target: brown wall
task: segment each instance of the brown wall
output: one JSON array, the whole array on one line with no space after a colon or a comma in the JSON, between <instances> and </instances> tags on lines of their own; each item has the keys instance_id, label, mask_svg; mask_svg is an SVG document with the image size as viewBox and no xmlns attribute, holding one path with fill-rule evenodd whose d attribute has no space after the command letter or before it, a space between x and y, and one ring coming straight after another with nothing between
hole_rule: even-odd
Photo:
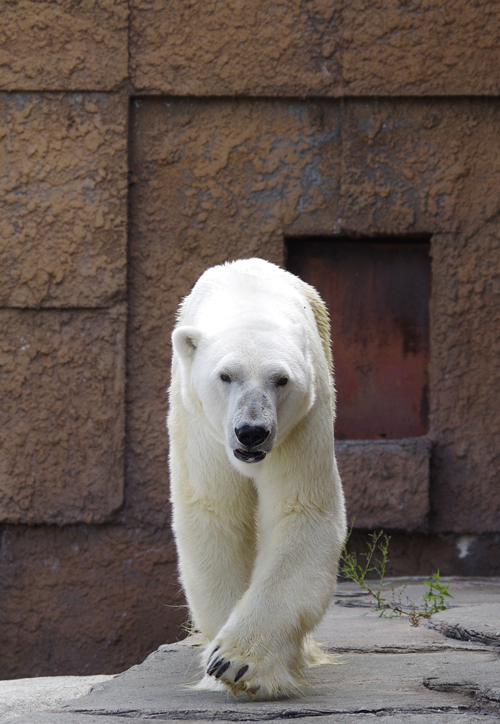
<instances>
[{"instance_id":1,"label":"brown wall","mask_svg":"<svg viewBox=\"0 0 500 724\"><path fill-rule=\"evenodd\" d=\"M500 574L499 396L500 380L500 105L499 4L493 1L357 2L260 3L132 0L129 10L125 0L57 4L24 0L5 4L0 40L0 371L2 402L0 409L0 629L2 633L1 679L37 675L117 672L138 661L158 645L180 635L184 612L175 574L175 553L169 528L165 416L174 307L206 267L224 260L257 255L285 265L285 239L312 235L425 235L431 237L430 428L428 437L403 440L338 442L338 451L350 512L363 530L380 526L393 531L392 564L394 573ZM361 545L366 533L358 531L354 543Z\"/></svg>"}]
</instances>

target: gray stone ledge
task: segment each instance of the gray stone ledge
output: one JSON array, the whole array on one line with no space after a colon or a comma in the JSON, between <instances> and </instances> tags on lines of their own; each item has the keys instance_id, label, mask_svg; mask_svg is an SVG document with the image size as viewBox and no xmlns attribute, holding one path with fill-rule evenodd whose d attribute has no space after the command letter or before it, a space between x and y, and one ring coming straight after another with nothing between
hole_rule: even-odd
<instances>
[{"instance_id":1,"label":"gray stone ledge","mask_svg":"<svg viewBox=\"0 0 500 724\"><path fill-rule=\"evenodd\" d=\"M28 712L52 709L62 706L71 700L89 693L94 685L113 679L114 675L98 675L94 676L69 676L41 677L12 680L0 681L0 722L4 721L4 717L9 716L9 720L14 717L20 718Z\"/></svg>"}]
</instances>

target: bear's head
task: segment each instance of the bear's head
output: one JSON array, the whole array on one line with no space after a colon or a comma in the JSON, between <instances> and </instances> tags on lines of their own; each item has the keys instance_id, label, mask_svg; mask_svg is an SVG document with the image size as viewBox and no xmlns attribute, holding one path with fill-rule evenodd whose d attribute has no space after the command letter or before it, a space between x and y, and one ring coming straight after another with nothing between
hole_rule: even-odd
<instances>
[{"instance_id":1,"label":"bear's head","mask_svg":"<svg viewBox=\"0 0 500 724\"><path fill-rule=\"evenodd\" d=\"M251 325L235 326L206 333L196 327L182 326L175 329L172 337L174 353L180 363L182 378L182 396L185 405L208 426L213 436L225 446L230 462L241 472L250 476L249 463L260 463L289 433L312 407L315 397L315 376L305 328L300 324L291 323L286 325Z\"/></svg>"}]
</instances>

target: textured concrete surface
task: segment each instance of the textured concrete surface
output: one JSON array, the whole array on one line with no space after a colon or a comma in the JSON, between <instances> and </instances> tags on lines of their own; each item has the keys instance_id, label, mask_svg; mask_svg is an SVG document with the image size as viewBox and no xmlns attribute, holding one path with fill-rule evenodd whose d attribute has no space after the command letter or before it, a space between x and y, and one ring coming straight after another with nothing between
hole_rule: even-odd
<instances>
[{"instance_id":1,"label":"textured concrete surface","mask_svg":"<svg viewBox=\"0 0 500 724\"><path fill-rule=\"evenodd\" d=\"M437 531L454 531L468 534L497 532L500 518L500 486L498 480L498 446L500 423L495 395L490 393L500 385L500 339L497 333L497 316L500 312L500 237L494 223L488 222L478 233L459 237L437 237L433 249L433 295L431 304L433 363L430 369L430 384L435 393L431 398L431 412L432 438L434 442L432 464L432 528Z\"/></svg>"},{"instance_id":2,"label":"textured concrete surface","mask_svg":"<svg viewBox=\"0 0 500 724\"><path fill-rule=\"evenodd\" d=\"M60 0L53 2L26 0L2 0L0 7L2 22L0 33L0 89L5 90L112 90L127 76L128 52L127 46L128 32L128 8L125 0L86 0L76 3L71 0Z\"/></svg>"},{"instance_id":3,"label":"textured concrete surface","mask_svg":"<svg viewBox=\"0 0 500 724\"><path fill-rule=\"evenodd\" d=\"M335 709L330 714L322 715L313 711L302 716L293 710L290 717L287 709L283 709L275 718L264 716L252 718L251 721L282 721L289 718L298 719L304 724L331 724L332 720L337 724L396 724L474 724L486 724L498 720L497 716L488 712L476 714L452 706L447 709L439 708L426 712L386 711L351 713L340 712ZM124 716L119 715L67 713L49 712L51 713L27 715L23 717L23 724L130 724L131 718L128 714ZM217 712L214 718L204 712L186 711L177 713L171 719L168 713L139 715L136 720L147 722L168 721L177 721L182 720L191 722L207 720L221 722L225 724L240 720L230 711L225 718ZM20 720L11 718L2 724L18 724Z\"/></svg>"},{"instance_id":4,"label":"textured concrete surface","mask_svg":"<svg viewBox=\"0 0 500 724\"><path fill-rule=\"evenodd\" d=\"M345 4L343 14L343 35L342 68L345 93L351 95L496 95L500 86L498 35L500 27L500 8L495 0L411 0L402 2L398 0L356 0Z\"/></svg>"},{"instance_id":5,"label":"textured concrete surface","mask_svg":"<svg viewBox=\"0 0 500 724\"><path fill-rule=\"evenodd\" d=\"M268 702L250 701L242 695L237 699L221 693L193 691L188 685L197 681L198 672L196 639L188 639L181 643L162 646L141 664L110 680L95 685L89 694L55 707L50 714L33 712L30 716L23 715L23 722L72 724L138 720L142 721L201 720L234 721L274 721L292 718L311 721L367 722L387 719L415 724L455 721L474 722L500 719L500 663L498 646L449 638L424 624L414 629L407 620L382 618L368 606L358 587L342 583L317 633L330 652L338 653L338 665L318 667L311 675L309 685L304 686L303 695ZM473 598L479 623L483 604L488 610L488 620L496 620L500 627L500 580L452 580L449 589L454 595L452 612L458 621L471 610L466 604ZM425 588L419 580L407 580L405 593L417 600ZM16 721L13 710L0 720L3 724ZM406 582L395 580L392 585L397 586Z\"/></svg>"},{"instance_id":6,"label":"textured concrete surface","mask_svg":"<svg viewBox=\"0 0 500 724\"><path fill-rule=\"evenodd\" d=\"M343 161L342 166L342 224L344 229L366 234L403 233L443 234L455 233L468 239L481 231L496 214L500 204L494 189L500 174L500 140L496 131L500 109L498 104L481 99L424 99L346 99L342 116Z\"/></svg>"},{"instance_id":7,"label":"textured concrete surface","mask_svg":"<svg viewBox=\"0 0 500 724\"><path fill-rule=\"evenodd\" d=\"M231 0L187 3L145 0L134 0L131 5L131 75L135 88L142 92L159 92L177 95L322 95L335 97L341 95L496 95L500 86L498 36L500 24L498 3L465 0L385 1L357 0L349 3L312 1L302 4L284 0L269 7L261 2L246 4Z\"/></svg>"},{"instance_id":8,"label":"textured concrete surface","mask_svg":"<svg viewBox=\"0 0 500 724\"><path fill-rule=\"evenodd\" d=\"M341 15L342 3L337 0L327 3L320 0L304 3L283 0L270 6L266 2L241 3L230 0L191 3L142 0L135 0L131 5L131 74L135 88L140 91L156 91L179 95L232 95L236 94L269 95L337 94L341 86L341 64L340 51L342 39Z\"/></svg>"},{"instance_id":9,"label":"textured concrete surface","mask_svg":"<svg viewBox=\"0 0 500 724\"><path fill-rule=\"evenodd\" d=\"M346 495L346 503L350 518L354 517L356 528L370 529L375 526L411 531L427 527L430 503L429 498L429 473L431 442L427 437L396 440L344 441L336 441L336 452L339 469Z\"/></svg>"},{"instance_id":10,"label":"textured concrete surface","mask_svg":"<svg viewBox=\"0 0 500 724\"><path fill-rule=\"evenodd\" d=\"M123 495L124 408L125 361L124 357L125 309L119 305L111 310L64 311L0 310L0 376L3 399L0 411L0 425L3 431L0 441L0 517L8 523L46 523L103 522L122 504Z\"/></svg>"},{"instance_id":11,"label":"textured concrete surface","mask_svg":"<svg viewBox=\"0 0 500 724\"><path fill-rule=\"evenodd\" d=\"M0 4L5 22L0 33L1 88L7 90L113 90L129 75L137 92L158 92L176 95L328 95L497 95L500 84L498 37L500 18L498 4L493 1L442 0L374 2L359 0L347 4L314 0L304 4L283 0L270 7L260 1L249 5L231 0L204 2L134 0L129 11L124 0L72 3L68 0L55 3L17 0Z\"/></svg>"},{"instance_id":12,"label":"textured concrete surface","mask_svg":"<svg viewBox=\"0 0 500 724\"><path fill-rule=\"evenodd\" d=\"M2 532L0 555L0 612L2 624L2 655L0 659L0 679L68 675L115 674L144 659L147 654L166 641L173 641L184 635L182 624L186 618L184 603L177 580L175 551L169 530L143 529L119 524L95 526L80 525L71 526L10 526Z\"/></svg>"},{"instance_id":13,"label":"textured concrete surface","mask_svg":"<svg viewBox=\"0 0 500 724\"><path fill-rule=\"evenodd\" d=\"M0 306L21 308L38 307L83 307L106 306L125 298L127 187L127 97L113 94L0 93ZM47 4L48 8L60 6Z\"/></svg>"}]
</instances>

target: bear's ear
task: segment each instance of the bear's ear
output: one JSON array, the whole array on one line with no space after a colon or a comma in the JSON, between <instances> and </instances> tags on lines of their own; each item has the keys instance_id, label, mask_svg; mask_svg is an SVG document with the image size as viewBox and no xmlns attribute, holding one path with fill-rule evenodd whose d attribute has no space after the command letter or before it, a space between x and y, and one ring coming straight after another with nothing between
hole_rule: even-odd
<instances>
[{"instance_id":1,"label":"bear's ear","mask_svg":"<svg viewBox=\"0 0 500 724\"><path fill-rule=\"evenodd\" d=\"M182 359L190 359L193 357L194 353L197 348L202 337L202 332L195 327L187 326L183 326L175 329L172 335L172 341L174 350Z\"/></svg>"}]
</instances>

